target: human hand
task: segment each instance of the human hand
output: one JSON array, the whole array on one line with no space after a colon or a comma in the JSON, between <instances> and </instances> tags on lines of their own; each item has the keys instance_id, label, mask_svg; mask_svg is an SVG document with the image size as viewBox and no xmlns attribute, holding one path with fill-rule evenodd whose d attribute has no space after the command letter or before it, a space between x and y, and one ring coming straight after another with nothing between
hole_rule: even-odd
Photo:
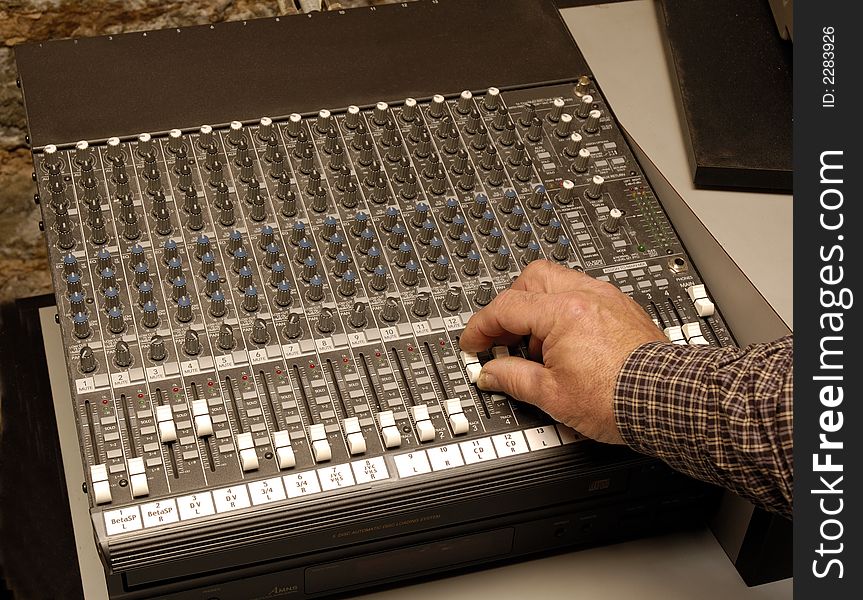
<instances>
[{"instance_id":1,"label":"human hand","mask_svg":"<svg viewBox=\"0 0 863 600\"><path fill-rule=\"evenodd\" d=\"M651 341L665 341L665 337L639 305L612 285L594 279L587 275L547 261L535 261L526 268L509 289L502 292L487 306L472 316L460 338L460 346L465 351L480 352L494 345L517 345L523 336L529 336L528 351L533 361L515 357L493 359L483 366L477 384L481 389L504 392L518 399L535 405L559 421L596 440L608 443L623 443L613 414L613 395L618 375L627 357L638 346Z\"/></svg>"}]
</instances>

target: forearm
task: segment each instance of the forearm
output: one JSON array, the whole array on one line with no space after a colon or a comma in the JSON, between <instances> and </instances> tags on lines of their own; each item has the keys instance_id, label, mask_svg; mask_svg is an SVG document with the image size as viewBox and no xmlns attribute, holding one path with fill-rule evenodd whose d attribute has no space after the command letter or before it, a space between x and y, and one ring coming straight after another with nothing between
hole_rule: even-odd
<instances>
[{"instance_id":1,"label":"forearm","mask_svg":"<svg viewBox=\"0 0 863 600\"><path fill-rule=\"evenodd\" d=\"M700 479L726 487L770 510L790 517L793 485L792 429L793 425L793 360L792 341L789 337L770 344L755 345L745 349L678 346L660 342L645 344L629 355L617 381L614 402L615 418L623 439L634 449L662 459L676 469Z\"/></svg>"}]
</instances>

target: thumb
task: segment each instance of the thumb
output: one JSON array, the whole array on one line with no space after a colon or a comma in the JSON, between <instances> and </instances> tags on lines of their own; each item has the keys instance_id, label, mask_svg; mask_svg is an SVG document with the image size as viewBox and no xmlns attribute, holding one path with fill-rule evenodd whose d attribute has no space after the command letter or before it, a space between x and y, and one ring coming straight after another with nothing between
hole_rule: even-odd
<instances>
[{"instance_id":1,"label":"thumb","mask_svg":"<svg viewBox=\"0 0 863 600\"><path fill-rule=\"evenodd\" d=\"M490 361L483 366L476 384L480 389L505 393L519 400L541 407L554 397L554 381L551 372L541 364L518 357L502 357Z\"/></svg>"}]
</instances>

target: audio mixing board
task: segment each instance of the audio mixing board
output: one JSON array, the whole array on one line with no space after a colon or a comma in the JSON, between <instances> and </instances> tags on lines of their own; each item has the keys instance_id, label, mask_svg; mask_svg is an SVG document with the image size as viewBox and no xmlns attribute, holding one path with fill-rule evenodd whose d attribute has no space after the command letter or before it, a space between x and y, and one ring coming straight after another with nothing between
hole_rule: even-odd
<instances>
[{"instance_id":1,"label":"audio mixing board","mask_svg":"<svg viewBox=\"0 0 863 600\"><path fill-rule=\"evenodd\" d=\"M478 356L460 351L458 337L468 320L535 260L550 260L612 283L636 299L673 343L727 345L734 343L586 66L573 63L559 81L522 80L522 85L440 89L411 97L358 93L357 104L284 102L268 116L225 111L204 126L185 117L162 128L163 111L150 128L110 130L110 113L86 139L34 139L35 167L95 534L114 596L180 596L204 582L238 598L255 595L229 586L240 576L250 586L265 564L320 564L334 552L368 543L422 533L443 538L465 524L601 498L656 496L701 500L707 490L630 451L592 443L532 408L474 386L481 364L493 356L524 353L521 347L496 347ZM307 570L299 591L311 597L412 573L365 568ZM477 560L509 552L514 536L467 527L467 552ZM45 71L41 46L18 51L25 97L31 103L28 75ZM445 18L486 4L428 3ZM30 112L32 136L40 117Z\"/></svg>"}]
</instances>

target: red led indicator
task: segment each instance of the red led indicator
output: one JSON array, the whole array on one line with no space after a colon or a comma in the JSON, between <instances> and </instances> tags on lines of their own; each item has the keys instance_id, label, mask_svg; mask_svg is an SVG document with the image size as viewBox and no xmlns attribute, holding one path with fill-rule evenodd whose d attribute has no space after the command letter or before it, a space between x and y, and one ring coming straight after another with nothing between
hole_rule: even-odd
<instances>
[{"instance_id":1,"label":"red led indicator","mask_svg":"<svg viewBox=\"0 0 863 600\"><path fill-rule=\"evenodd\" d=\"M309 363L309 369L314 369L315 367L316 366L312 363Z\"/></svg>"},{"instance_id":2,"label":"red led indicator","mask_svg":"<svg viewBox=\"0 0 863 600\"><path fill-rule=\"evenodd\" d=\"M413 346L411 345L410 344L407 348L407 349L409 352L413 352L414 350Z\"/></svg>"},{"instance_id":3,"label":"red led indicator","mask_svg":"<svg viewBox=\"0 0 863 600\"><path fill-rule=\"evenodd\" d=\"M347 356L343 357L343 363L347 364L348 362L349 364L349 360Z\"/></svg>"},{"instance_id":4,"label":"red led indicator","mask_svg":"<svg viewBox=\"0 0 863 600\"><path fill-rule=\"evenodd\" d=\"M381 353L380 351L376 351L375 354L375 356L379 358L380 356L381 358Z\"/></svg>"},{"instance_id":5,"label":"red led indicator","mask_svg":"<svg viewBox=\"0 0 863 600\"><path fill-rule=\"evenodd\" d=\"M248 380L248 376L247 375L243 375L242 378L243 381L247 381Z\"/></svg>"},{"instance_id":6,"label":"red led indicator","mask_svg":"<svg viewBox=\"0 0 863 600\"><path fill-rule=\"evenodd\" d=\"M215 383L211 380L207 382L208 387L212 387L214 384Z\"/></svg>"},{"instance_id":7,"label":"red led indicator","mask_svg":"<svg viewBox=\"0 0 863 600\"><path fill-rule=\"evenodd\" d=\"M282 374L282 370L280 369L276 369L276 371L275 371L277 375L281 375Z\"/></svg>"},{"instance_id":8,"label":"red led indicator","mask_svg":"<svg viewBox=\"0 0 863 600\"><path fill-rule=\"evenodd\" d=\"M445 346L445 340L441 339L439 341L440 346L443 347Z\"/></svg>"},{"instance_id":9,"label":"red led indicator","mask_svg":"<svg viewBox=\"0 0 863 600\"><path fill-rule=\"evenodd\" d=\"M144 394L143 393L139 393L138 396L139 400L140 399L144 398Z\"/></svg>"},{"instance_id":10,"label":"red led indicator","mask_svg":"<svg viewBox=\"0 0 863 600\"><path fill-rule=\"evenodd\" d=\"M179 392L179 388L175 386L175 387L172 388L172 391L176 393Z\"/></svg>"},{"instance_id":11,"label":"red led indicator","mask_svg":"<svg viewBox=\"0 0 863 600\"><path fill-rule=\"evenodd\" d=\"M110 402L106 399L103 399L102 402L103 405L106 405Z\"/></svg>"}]
</instances>

